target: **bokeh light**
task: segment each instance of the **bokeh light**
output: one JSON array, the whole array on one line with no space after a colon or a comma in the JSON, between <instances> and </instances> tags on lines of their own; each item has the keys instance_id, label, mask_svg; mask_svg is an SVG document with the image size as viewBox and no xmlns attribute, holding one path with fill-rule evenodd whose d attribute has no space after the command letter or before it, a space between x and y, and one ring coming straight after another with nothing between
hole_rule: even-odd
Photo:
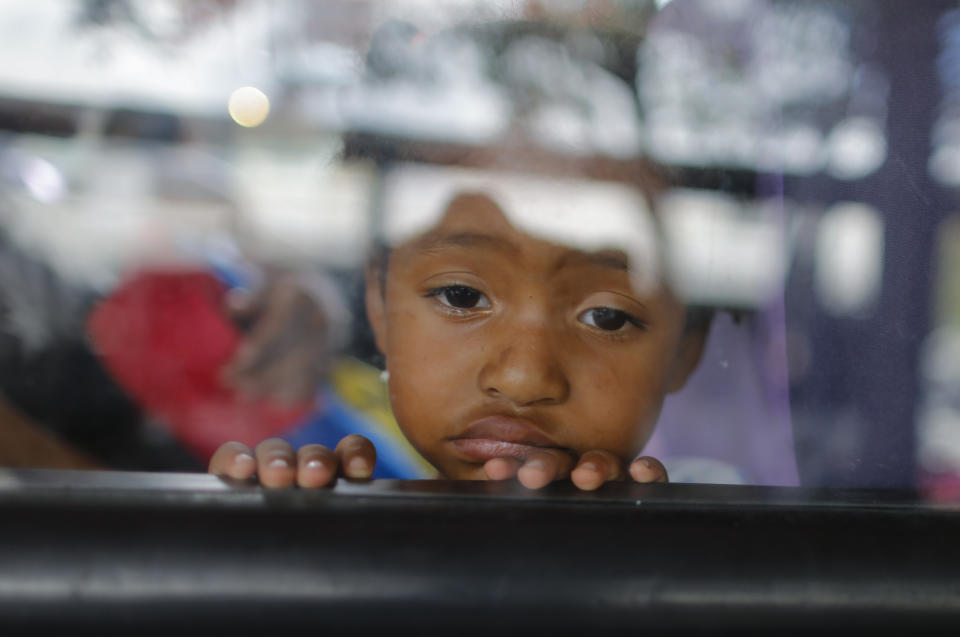
<instances>
[{"instance_id":1,"label":"bokeh light","mask_svg":"<svg viewBox=\"0 0 960 637\"><path fill-rule=\"evenodd\" d=\"M240 87L232 93L228 102L228 110L231 117L238 125L245 127L257 127L265 121L270 111L270 101L264 92L252 86Z\"/></svg>"}]
</instances>

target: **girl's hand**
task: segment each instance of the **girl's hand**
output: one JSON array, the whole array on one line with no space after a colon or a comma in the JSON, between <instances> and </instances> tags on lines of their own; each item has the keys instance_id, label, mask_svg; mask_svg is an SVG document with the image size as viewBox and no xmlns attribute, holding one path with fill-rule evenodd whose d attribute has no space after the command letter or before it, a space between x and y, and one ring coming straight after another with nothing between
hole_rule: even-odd
<instances>
[{"instance_id":1,"label":"girl's hand","mask_svg":"<svg viewBox=\"0 0 960 637\"><path fill-rule=\"evenodd\" d=\"M253 452L244 444L237 442L229 442L219 447L210 460L208 472L219 476L242 480L256 478L262 486L274 488L297 486L305 488L317 488L330 485L340 476L356 479L368 479L372 476L376 461L376 451L372 443L361 435L353 434L344 437L333 451L321 445L305 445L295 452L290 444L278 438L269 439L260 443Z\"/></svg>"},{"instance_id":2,"label":"girl's hand","mask_svg":"<svg viewBox=\"0 0 960 637\"><path fill-rule=\"evenodd\" d=\"M487 476L492 480L516 479L529 489L539 489L553 481L569 478L581 490L595 490L606 482L632 479L638 483L669 482L666 468L655 458L644 456L637 458L625 469L621 460L611 452L600 450L588 451L576 459L562 451L546 449L528 456L523 462L512 458L496 458L488 461L484 466Z\"/></svg>"}]
</instances>

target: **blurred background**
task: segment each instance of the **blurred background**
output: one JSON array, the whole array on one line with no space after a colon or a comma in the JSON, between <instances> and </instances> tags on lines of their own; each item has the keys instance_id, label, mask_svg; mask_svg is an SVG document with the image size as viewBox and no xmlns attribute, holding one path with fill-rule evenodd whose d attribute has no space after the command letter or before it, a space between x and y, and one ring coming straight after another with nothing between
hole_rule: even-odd
<instances>
[{"instance_id":1,"label":"blurred background","mask_svg":"<svg viewBox=\"0 0 960 637\"><path fill-rule=\"evenodd\" d=\"M658 206L676 285L690 304L719 309L703 365L686 389L670 399L648 452L664 459L676 481L955 489L960 471L960 223L955 214L960 175L960 6L949 1L642 0L328 0L324 2L251 0L1 0L0 25L0 388L8 404L0 461L10 464L201 470L212 446L225 439L279 433L306 441L311 420L338 400L387 423L379 390L362 365L376 364L359 297L363 265L382 231L384 186L398 161L399 143L481 148L518 135L549 152L578 157L649 157L681 176ZM175 364L146 365L147 355L197 353L194 340L167 341L142 316L167 306L194 307L189 330L202 332L208 356L259 387L258 399L285 393L280 375L262 382L235 350L269 311L262 290L288 289L281 324L317 340L322 370L302 362L308 382L275 405L262 404L254 420L209 377ZM210 298L242 329L231 335L205 313ZM220 402L197 417L203 387ZM317 384L331 386L323 408L313 401ZM189 273L207 276L195 288L182 283ZM396 462L415 474L423 465L400 458Z\"/></svg>"}]
</instances>

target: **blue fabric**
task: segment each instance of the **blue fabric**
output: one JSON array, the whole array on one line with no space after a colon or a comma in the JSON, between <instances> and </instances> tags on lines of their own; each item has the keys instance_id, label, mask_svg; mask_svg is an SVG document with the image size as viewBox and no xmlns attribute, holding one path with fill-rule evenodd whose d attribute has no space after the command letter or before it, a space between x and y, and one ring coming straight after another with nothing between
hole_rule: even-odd
<instances>
[{"instance_id":1,"label":"blue fabric","mask_svg":"<svg viewBox=\"0 0 960 637\"><path fill-rule=\"evenodd\" d=\"M320 391L319 401L320 408L306 421L280 436L296 448L309 444L321 444L333 450L343 437L350 434L361 434L373 443L377 451L377 460L373 478L416 479L425 477L414 460L409 456L408 452L386 433L360 413L344 404L328 387Z\"/></svg>"}]
</instances>

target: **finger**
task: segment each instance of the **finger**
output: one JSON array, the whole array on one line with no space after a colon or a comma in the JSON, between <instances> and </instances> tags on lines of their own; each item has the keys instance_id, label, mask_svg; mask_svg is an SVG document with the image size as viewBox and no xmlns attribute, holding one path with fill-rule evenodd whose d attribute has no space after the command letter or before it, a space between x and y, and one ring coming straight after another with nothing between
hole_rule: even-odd
<instances>
[{"instance_id":1,"label":"finger","mask_svg":"<svg viewBox=\"0 0 960 637\"><path fill-rule=\"evenodd\" d=\"M630 475L636 482L640 483L661 482L665 483L669 481L667 471L663 464L656 459L648 456L644 456L636 459L631 464L629 468Z\"/></svg>"},{"instance_id":2,"label":"finger","mask_svg":"<svg viewBox=\"0 0 960 637\"><path fill-rule=\"evenodd\" d=\"M624 478L623 463L620 458L608 451L600 450L593 450L584 453L579 459L570 476L573 483L582 490L595 490L608 481L618 480Z\"/></svg>"},{"instance_id":3,"label":"finger","mask_svg":"<svg viewBox=\"0 0 960 637\"><path fill-rule=\"evenodd\" d=\"M291 445L282 439L275 438L259 443L254 452L257 463L257 470L260 483L264 486L273 488L288 487L294 484L296 477L296 455Z\"/></svg>"},{"instance_id":4,"label":"finger","mask_svg":"<svg viewBox=\"0 0 960 637\"><path fill-rule=\"evenodd\" d=\"M517 477L521 484L530 489L539 489L557 479L562 479L568 476L573 463L573 457L566 452L550 449L541 449L528 456L521 467L517 471Z\"/></svg>"},{"instance_id":5,"label":"finger","mask_svg":"<svg viewBox=\"0 0 960 637\"><path fill-rule=\"evenodd\" d=\"M219 447L212 456L208 466L208 472L215 475L241 480L250 479L256 472L257 464L252 451L244 444L237 442L227 442Z\"/></svg>"},{"instance_id":6,"label":"finger","mask_svg":"<svg viewBox=\"0 0 960 637\"><path fill-rule=\"evenodd\" d=\"M505 458L494 458L486 462L483 466L487 478L491 480L506 480L516 477L517 471L521 465L520 461L514 458Z\"/></svg>"},{"instance_id":7,"label":"finger","mask_svg":"<svg viewBox=\"0 0 960 637\"><path fill-rule=\"evenodd\" d=\"M335 481L338 468L338 459L335 453L326 447L318 444L310 444L300 448L297 453L297 485L304 488L318 488L328 486Z\"/></svg>"},{"instance_id":8,"label":"finger","mask_svg":"<svg viewBox=\"0 0 960 637\"><path fill-rule=\"evenodd\" d=\"M335 453L338 458L342 475L349 478L358 479L369 479L373 474L376 461L376 449L370 441L358 434L351 434L342 439L335 449Z\"/></svg>"}]
</instances>

